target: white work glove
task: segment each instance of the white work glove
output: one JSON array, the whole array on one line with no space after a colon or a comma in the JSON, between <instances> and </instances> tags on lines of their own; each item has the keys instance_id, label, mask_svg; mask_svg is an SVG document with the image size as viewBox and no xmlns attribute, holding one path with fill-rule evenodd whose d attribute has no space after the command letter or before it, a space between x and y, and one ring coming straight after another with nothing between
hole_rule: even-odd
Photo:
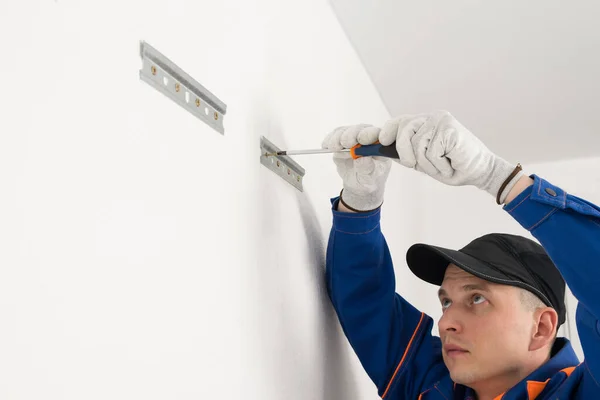
<instances>
[{"instance_id":1,"label":"white work glove","mask_svg":"<svg viewBox=\"0 0 600 400\"><path fill-rule=\"evenodd\" d=\"M390 145L395 141L399 157L396 161L405 166L425 173L437 180L448 185L472 185L491 194L495 199L504 181L514 172L516 166L492 153L483 143L446 111L437 111L429 114L407 115L398 117L385 123L379 135L379 140L382 145ZM520 170L504 188L500 197L500 204L504 203L505 198L515 184L524 173Z\"/></svg>"},{"instance_id":2,"label":"white work glove","mask_svg":"<svg viewBox=\"0 0 600 400\"><path fill-rule=\"evenodd\" d=\"M340 153L334 153L333 158L339 174L343 181L342 202L351 209L358 211L371 211L381 206L384 196L385 184L391 168L391 158L368 156L354 160L348 151ZM358 144L365 145L374 144L378 139L381 129L370 125L363 124L359 125L347 126L337 128L327 135L322 144L322 148L334 150L348 149Z\"/></svg>"}]
</instances>

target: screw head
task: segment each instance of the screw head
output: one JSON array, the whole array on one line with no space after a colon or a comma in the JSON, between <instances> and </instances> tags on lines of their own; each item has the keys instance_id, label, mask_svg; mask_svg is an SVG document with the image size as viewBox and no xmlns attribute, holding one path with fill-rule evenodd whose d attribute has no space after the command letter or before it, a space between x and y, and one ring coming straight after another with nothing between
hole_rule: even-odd
<instances>
[{"instance_id":1,"label":"screw head","mask_svg":"<svg viewBox=\"0 0 600 400\"><path fill-rule=\"evenodd\" d=\"M196 106L199 107L200 105L200 100L197 98L195 101Z\"/></svg>"},{"instance_id":2,"label":"screw head","mask_svg":"<svg viewBox=\"0 0 600 400\"><path fill-rule=\"evenodd\" d=\"M180 90L180 85L181 84L177 83L176 82L175 87L176 92L179 92Z\"/></svg>"},{"instance_id":3,"label":"screw head","mask_svg":"<svg viewBox=\"0 0 600 400\"><path fill-rule=\"evenodd\" d=\"M218 112L215 112L214 115L214 119L217 120L218 120Z\"/></svg>"},{"instance_id":4,"label":"screw head","mask_svg":"<svg viewBox=\"0 0 600 400\"><path fill-rule=\"evenodd\" d=\"M155 66L152 66L151 69L151 73L154 75L156 75L157 71Z\"/></svg>"},{"instance_id":5,"label":"screw head","mask_svg":"<svg viewBox=\"0 0 600 400\"><path fill-rule=\"evenodd\" d=\"M278 160L276 164L277 164L277 167L280 167L280 163Z\"/></svg>"}]
</instances>

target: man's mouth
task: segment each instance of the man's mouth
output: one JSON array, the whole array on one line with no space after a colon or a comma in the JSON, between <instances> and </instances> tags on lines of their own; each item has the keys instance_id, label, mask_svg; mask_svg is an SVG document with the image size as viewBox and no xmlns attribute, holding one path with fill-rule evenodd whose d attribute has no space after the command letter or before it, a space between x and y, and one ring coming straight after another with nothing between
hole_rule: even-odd
<instances>
[{"instance_id":1,"label":"man's mouth","mask_svg":"<svg viewBox=\"0 0 600 400\"><path fill-rule=\"evenodd\" d=\"M464 355L468 353L469 352L465 349L459 346L450 344L448 344L444 346L444 350L448 356L452 357L456 357Z\"/></svg>"}]
</instances>

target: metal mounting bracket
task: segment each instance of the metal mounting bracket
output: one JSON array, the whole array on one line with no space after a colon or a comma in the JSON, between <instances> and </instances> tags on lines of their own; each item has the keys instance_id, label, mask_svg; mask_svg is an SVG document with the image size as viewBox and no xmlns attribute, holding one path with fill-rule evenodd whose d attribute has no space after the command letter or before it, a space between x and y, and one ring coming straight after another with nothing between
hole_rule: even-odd
<instances>
[{"instance_id":1,"label":"metal mounting bracket","mask_svg":"<svg viewBox=\"0 0 600 400\"><path fill-rule=\"evenodd\" d=\"M153 47L144 41L140 41L140 55L143 61L142 68L139 72L140 79L168 97L220 133L224 135L223 117L226 113L227 106L213 94Z\"/></svg>"},{"instance_id":2,"label":"metal mounting bracket","mask_svg":"<svg viewBox=\"0 0 600 400\"><path fill-rule=\"evenodd\" d=\"M305 170L297 163L288 156L272 156L266 157L265 153L274 153L281 150L263 136L261 136L260 145L261 152L260 161L262 165L263 165L278 175L301 192L303 192L303 178L305 174Z\"/></svg>"}]
</instances>

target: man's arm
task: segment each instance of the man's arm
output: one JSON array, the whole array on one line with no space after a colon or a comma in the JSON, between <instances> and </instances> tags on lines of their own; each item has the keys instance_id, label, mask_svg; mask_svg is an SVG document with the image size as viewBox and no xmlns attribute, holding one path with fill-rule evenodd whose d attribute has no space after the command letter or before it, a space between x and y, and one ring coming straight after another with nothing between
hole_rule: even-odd
<instances>
[{"instance_id":1,"label":"man's arm","mask_svg":"<svg viewBox=\"0 0 600 400\"><path fill-rule=\"evenodd\" d=\"M576 318L579 335L585 356L585 362L596 383L600 383L600 297L598 293L600 286L600 207L570 194L533 174L533 179L526 177L520 179L508 195L504 209L539 241L560 271L568 286L579 302Z\"/></svg>"},{"instance_id":2,"label":"man's arm","mask_svg":"<svg viewBox=\"0 0 600 400\"><path fill-rule=\"evenodd\" d=\"M528 176L522 176L517 182L513 188L511 189L506 198L505 203L506 204L510 203L515 198L526 189L534 184L534 180Z\"/></svg>"},{"instance_id":3,"label":"man's arm","mask_svg":"<svg viewBox=\"0 0 600 400\"><path fill-rule=\"evenodd\" d=\"M496 155L448 112L443 110L425 114L400 116L387 122L380 132L379 141L384 146L395 144L399 157L398 162L406 167L420 171L441 182L452 186L470 185L487 192L500 204L510 202L504 207L517 221L538 239L562 274L570 289L579 301L577 320L579 334L586 357L586 365L596 382L600 382L600 297L597 292L600 285L600 208L584 200L568 194L562 190L534 176L530 179L526 177L519 167Z\"/></svg>"},{"instance_id":4,"label":"man's arm","mask_svg":"<svg viewBox=\"0 0 600 400\"><path fill-rule=\"evenodd\" d=\"M443 363L439 338L431 335L432 321L430 317L417 310L395 292L395 276L389 249L380 228L380 209L366 213L355 213L338 211L347 209L342 205L336 210L339 199L334 199L332 209L334 220L327 249L326 274L328 292L344 332L365 370L377 387L379 396L387 399L392 392L395 398L416 399L424 386L439 380L448 371Z\"/></svg>"}]
</instances>

